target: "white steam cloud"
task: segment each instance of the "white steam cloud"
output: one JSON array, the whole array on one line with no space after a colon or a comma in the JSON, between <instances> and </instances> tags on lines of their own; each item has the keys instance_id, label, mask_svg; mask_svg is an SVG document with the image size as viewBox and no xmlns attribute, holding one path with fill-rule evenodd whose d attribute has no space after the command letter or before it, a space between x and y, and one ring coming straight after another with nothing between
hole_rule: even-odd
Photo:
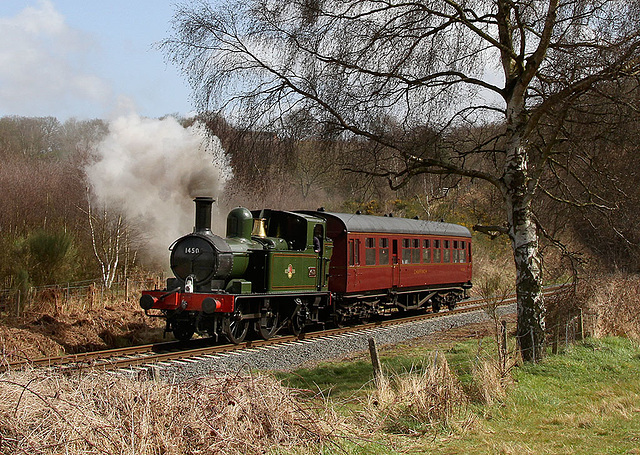
<instances>
[{"instance_id":1,"label":"white steam cloud","mask_svg":"<svg viewBox=\"0 0 640 455\"><path fill-rule=\"evenodd\" d=\"M231 177L231 167L218 138L207 134L205 127L198 124L185 129L172 116L161 120L141 118L135 114L113 120L110 124L109 134L97 147L97 160L85 169L95 198L109 209L122 211L128 220L142 227L145 231L151 253L166 261L168 246L178 237L192 231L194 222L194 209L193 198L199 196L219 197L226 181Z\"/></svg>"}]
</instances>

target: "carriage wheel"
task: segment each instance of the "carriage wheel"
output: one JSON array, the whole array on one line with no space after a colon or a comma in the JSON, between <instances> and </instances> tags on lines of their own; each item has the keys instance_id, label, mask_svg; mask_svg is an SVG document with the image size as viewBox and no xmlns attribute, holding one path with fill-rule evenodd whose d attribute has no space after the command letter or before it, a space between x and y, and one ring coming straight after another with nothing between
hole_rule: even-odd
<instances>
[{"instance_id":1,"label":"carriage wheel","mask_svg":"<svg viewBox=\"0 0 640 455\"><path fill-rule=\"evenodd\" d=\"M336 312L334 312L333 315L333 322L337 328L345 327L348 323L347 319L344 314Z\"/></svg>"},{"instance_id":2,"label":"carriage wheel","mask_svg":"<svg viewBox=\"0 0 640 455\"><path fill-rule=\"evenodd\" d=\"M247 334L249 326L248 321L241 318L242 314L238 307L233 314L228 316L223 319L223 325L222 327L223 333L230 343L235 344L241 343L245 338Z\"/></svg>"},{"instance_id":3,"label":"carriage wheel","mask_svg":"<svg viewBox=\"0 0 640 455\"><path fill-rule=\"evenodd\" d=\"M276 332L278 328L278 314L274 311L272 307L268 307L265 312L261 314L261 318L254 323L255 332L260 335L259 336L265 340L270 339Z\"/></svg>"}]
</instances>

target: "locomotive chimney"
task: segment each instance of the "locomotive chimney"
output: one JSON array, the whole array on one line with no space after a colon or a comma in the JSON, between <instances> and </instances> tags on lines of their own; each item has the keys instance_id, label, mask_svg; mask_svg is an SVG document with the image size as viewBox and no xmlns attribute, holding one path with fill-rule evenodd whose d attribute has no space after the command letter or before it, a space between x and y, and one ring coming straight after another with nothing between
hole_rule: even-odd
<instances>
[{"instance_id":1,"label":"locomotive chimney","mask_svg":"<svg viewBox=\"0 0 640 455\"><path fill-rule=\"evenodd\" d=\"M211 217L212 205L215 200L210 197L196 197L194 200L196 206L195 215L195 225L194 232L211 232Z\"/></svg>"}]
</instances>

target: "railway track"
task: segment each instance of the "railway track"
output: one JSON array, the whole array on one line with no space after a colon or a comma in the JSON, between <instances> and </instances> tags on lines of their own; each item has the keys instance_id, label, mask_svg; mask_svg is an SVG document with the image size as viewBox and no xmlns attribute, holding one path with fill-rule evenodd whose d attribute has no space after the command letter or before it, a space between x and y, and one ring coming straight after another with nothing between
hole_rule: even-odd
<instances>
[{"instance_id":1,"label":"railway track","mask_svg":"<svg viewBox=\"0 0 640 455\"><path fill-rule=\"evenodd\" d=\"M29 367L35 368L52 367L67 372L90 369L117 370L177 361L196 362L208 357L245 350L275 346L302 340L313 340L325 337L333 337L346 334L399 325L477 311L496 304L483 299L470 299L459 303L457 309L435 313L429 313L400 318L385 319L355 326L342 327L305 333L300 336L288 335L274 337L268 340L249 340L237 345L231 344L211 345L211 339L200 339L189 342L168 342L51 357L8 363L0 365L0 372L23 369ZM499 305L503 306L515 303L515 295L500 301ZM562 287L556 286L545 291L545 296L559 291Z\"/></svg>"}]
</instances>

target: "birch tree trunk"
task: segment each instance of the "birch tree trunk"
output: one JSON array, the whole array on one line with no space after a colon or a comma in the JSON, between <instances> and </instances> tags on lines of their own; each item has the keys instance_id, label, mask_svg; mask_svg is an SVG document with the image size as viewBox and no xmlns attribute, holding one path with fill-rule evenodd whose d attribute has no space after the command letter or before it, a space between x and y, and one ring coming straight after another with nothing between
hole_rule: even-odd
<instances>
[{"instance_id":1,"label":"birch tree trunk","mask_svg":"<svg viewBox=\"0 0 640 455\"><path fill-rule=\"evenodd\" d=\"M539 176L530 160L523 133L526 125L526 116L523 109L524 99L516 95L508 107L506 155L505 167L502 182L510 237L516 270L517 322L517 338L523 360L536 362L542 358L545 332L544 303L542 292L542 280L541 259L538 244L538 235L531 205L537 189Z\"/></svg>"},{"instance_id":2,"label":"birch tree trunk","mask_svg":"<svg viewBox=\"0 0 640 455\"><path fill-rule=\"evenodd\" d=\"M524 191L525 185L515 183L526 179L525 167L509 169L505 177L507 188L505 198L509 227L509 235L511 240L516 269L517 319L517 336L522 356L524 361L537 361L542 359L545 333L544 302L542 291L541 260L538 247L538 237L530 205L530 194ZM527 161L521 161L520 166L524 165ZM519 155L524 156L524 152L520 150Z\"/></svg>"}]
</instances>

